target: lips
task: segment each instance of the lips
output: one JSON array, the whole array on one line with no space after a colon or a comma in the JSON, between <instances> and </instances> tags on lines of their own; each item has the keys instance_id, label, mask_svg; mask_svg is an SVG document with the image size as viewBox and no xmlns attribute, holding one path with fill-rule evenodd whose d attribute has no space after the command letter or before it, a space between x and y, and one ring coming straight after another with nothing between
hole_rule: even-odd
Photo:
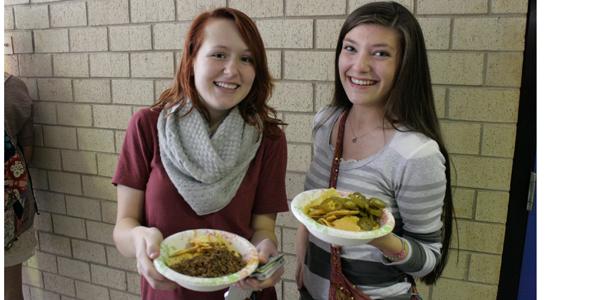
<instances>
[{"instance_id":1,"label":"lips","mask_svg":"<svg viewBox=\"0 0 590 300\"><path fill-rule=\"evenodd\" d=\"M355 78L349 76L350 82L354 84L354 85L365 86L371 86L376 84L378 82L374 80L365 79L361 79Z\"/></svg>"},{"instance_id":2,"label":"lips","mask_svg":"<svg viewBox=\"0 0 590 300\"><path fill-rule=\"evenodd\" d=\"M226 82L218 81L214 81L214 86L215 84L218 88L219 87L227 89L231 89L234 90L240 87L240 85L238 84Z\"/></svg>"}]
</instances>

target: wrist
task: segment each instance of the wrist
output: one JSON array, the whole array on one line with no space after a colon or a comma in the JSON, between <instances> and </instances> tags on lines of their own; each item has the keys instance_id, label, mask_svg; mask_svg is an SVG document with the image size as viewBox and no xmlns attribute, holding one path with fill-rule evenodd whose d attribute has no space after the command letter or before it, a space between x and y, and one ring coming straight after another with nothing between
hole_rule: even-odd
<instances>
[{"instance_id":1,"label":"wrist","mask_svg":"<svg viewBox=\"0 0 590 300\"><path fill-rule=\"evenodd\" d=\"M388 234L383 236L376 239L372 240L369 244L377 248L381 251L392 251L396 252L398 251L394 249L401 249L401 245L399 243L399 239L396 235L392 234ZM394 250L391 249L393 248Z\"/></svg>"},{"instance_id":2,"label":"wrist","mask_svg":"<svg viewBox=\"0 0 590 300\"><path fill-rule=\"evenodd\" d=\"M388 261L393 262L398 262L404 260L407 256L409 252L409 246L407 242L403 239L399 237L397 237L397 239L401 245L398 251L383 251L382 249L382 254Z\"/></svg>"},{"instance_id":3,"label":"wrist","mask_svg":"<svg viewBox=\"0 0 590 300\"><path fill-rule=\"evenodd\" d=\"M153 232L151 231L156 231L159 233L156 228L152 227L148 227L139 225L131 229L130 234L130 238L135 246L137 247L143 245L147 242L145 241L152 239Z\"/></svg>"},{"instance_id":4,"label":"wrist","mask_svg":"<svg viewBox=\"0 0 590 300\"><path fill-rule=\"evenodd\" d=\"M256 247L262 246L274 248L276 250L278 250L278 246L276 242L273 239L269 238L265 238L261 240L256 244Z\"/></svg>"},{"instance_id":5,"label":"wrist","mask_svg":"<svg viewBox=\"0 0 590 300\"><path fill-rule=\"evenodd\" d=\"M139 225L134 227L131 230L131 235L134 240L141 236L145 234L147 227Z\"/></svg>"},{"instance_id":6,"label":"wrist","mask_svg":"<svg viewBox=\"0 0 590 300\"><path fill-rule=\"evenodd\" d=\"M276 236L273 232L266 230L260 230L255 232L250 240L252 244L256 246L261 244L264 242L269 242L273 244L276 248L278 248L278 244ZM269 240L267 241L264 240Z\"/></svg>"}]
</instances>

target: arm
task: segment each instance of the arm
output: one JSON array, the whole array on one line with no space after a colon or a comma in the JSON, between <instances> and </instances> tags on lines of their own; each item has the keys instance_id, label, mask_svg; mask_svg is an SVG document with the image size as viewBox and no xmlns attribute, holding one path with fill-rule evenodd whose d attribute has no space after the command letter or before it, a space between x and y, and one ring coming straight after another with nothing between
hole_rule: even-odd
<instances>
[{"instance_id":1,"label":"arm","mask_svg":"<svg viewBox=\"0 0 590 300\"><path fill-rule=\"evenodd\" d=\"M117 215L115 227L113 233L113 238L116 246L120 253L127 257L135 257L137 261L137 265L138 273L144 277L153 288L158 289L172 289L176 288L176 284L168 280L156 271L153 265L153 260L159 256L159 247L163 237L159 230L153 227L149 228L140 225L141 218L143 210L144 191L135 189L122 185L117 185Z\"/></svg>"},{"instance_id":2,"label":"arm","mask_svg":"<svg viewBox=\"0 0 590 300\"><path fill-rule=\"evenodd\" d=\"M303 287L303 271L308 241L309 233L303 224L299 224L296 235L296 281L298 288Z\"/></svg>"},{"instance_id":3,"label":"arm","mask_svg":"<svg viewBox=\"0 0 590 300\"><path fill-rule=\"evenodd\" d=\"M288 211L285 182L287 158L287 149L286 138L282 130L280 136L274 139L269 139L265 136L260 147L264 147L263 165L259 176L261 179L257 187L255 205L253 209L251 227L254 232L251 241L257 248L260 261L261 264L266 263L269 257L278 254L278 242L275 233L275 223L277 212ZM284 272L284 268L280 268L268 279L263 281L259 281L253 278L249 278L241 281L239 285L244 288L259 290L263 288L274 286L280 279Z\"/></svg>"},{"instance_id":4,"label":"arm","mask_svg":"<svg viewBox=\"0 0 590 300\"><path fill-rule=\"evenodd\" d=\"M18 145L22 150L25 156L26 162L31 162L32 152L32 147L34 143L33 116L33 101L29 94L27 87L23 81L19 78L11 75L5 82L4 104L5 110L5 128L12 137L16 139Z\"/></svg>"},{"instance_id":5,"label":"arm","mask_svg":"<svg viewBox=\"0 0 590 300\"><path fill-rule=\"evenodd\" d=\"M32 161L33 151L34 138L33 115L33 102L28 93L28 90L24 86L24 92L22 101L26 103L30 103L29 109L30 113L29 117L26 119L20 132L19 131L18 142L22 148L26 163L30 163Z\"/></svg>"},{"instance_id":6,"label":"arm","mask_svg":"<svg viewBox=\"0 0 590 300\"><path fill-rule=\"evenodd\" d=\"M403 245L403 240L398 236L394 234L388 234L384 236L373 240L369 244L377 248L382 252L384 256L389 257L399 257L400 262L406 258L408 254L407 250L407 246Z\"/></svg>"},{"instance_id":7,"label":"arm","mask_svg":"<svg viewBox=\"0 0 590 300\"><path fill-rule=\"evenodd\" d=\"M257 247L260 263L263 264L267 262L269 257L279 254L277 246L278 244L275 232L275 226L276 214L261 214L253 216L252 225L254 232L251 242ZM284 267L281 267L269 278L263 281L261 281L251 278L246 279L239 283L240 287L255 290L261 290L261 289L274 286L281 278L284 271Z\"/></svg>"},{"instance_id":8,"label":"arm","mask_svg":"<svg viewBox=\"0 0 590 300\"><path fill-rule=\"evenodd\" d=\"M120 253L126 257L136 257L136 252L135 245L133 241L133 231L136 227L140 227L141 214L143 209L144 191L132 188L122 185L117 185L117 213L116 222L113 233L113 238L116 246Z\"/></svg>"},{"instance_id":9,"label":"arm","mask_svg":"<svg viewBox=\"0 0 590 300\"><path fill-rule=\"evenodd\" d=\"M257 245L266 239L273 243L275 248L278 244L276 235L275 234L275 226L276 214L262 214L258 215L254 215L253 218L251 227L255 230L251 241L255 245Z\"/></svg>"},{"instance_id":10,"label":"arm","mask_svg":"<svg viewBox=\"0 0 590 300\"><path fill-rule=\"evenodd\" d=\"M34 141L33 125L32 118L28 118L20 132L18 139L18 143L22 150L24 158L27 163L31 163L33 155L33 145Z\"/></svg>"},{"instance_id":11,"label":"arm","mask_svg":"<svg viewBox=\"0 0 590 300\"><path fill-rule=\"evenodd\" d=\"M372 241L371 244L381 250L385 256L395 259L383 259L383 262L389 265L395 265L398 269L415 277L422 277L430 273L440 261L442 242L442 225L441 217L446 188L446 183L444 159L435 142L431 141L420 146L408 158L403 169L398 178L402 178L400 190L396 194L396 200L403 223L403 237L392 234Z\"/></svg>"},{"instance_id":12,"label":"arm","mask_svg":"<svg viewBox=\"0 0 590 300\"><path fill-rule=\"evenodd\" d=\"M27 163L31 162L31 161L33 154L33 146L26 146L22 147L24 158L25 156L25 160Z\"/></svg>"}]
</instances>

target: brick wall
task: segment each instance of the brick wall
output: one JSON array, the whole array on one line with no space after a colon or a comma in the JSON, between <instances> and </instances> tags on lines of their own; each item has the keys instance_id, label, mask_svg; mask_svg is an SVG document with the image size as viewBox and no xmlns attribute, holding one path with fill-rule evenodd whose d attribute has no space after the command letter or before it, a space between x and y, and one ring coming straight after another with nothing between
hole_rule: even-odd
<instances>
[{"instance_id":1,"label":"brick wall","mask_svg":"<svg viewBox=\"0 0 590 300\"><path fill-rule=\"evenodd\" d=\"M334 49L339 28L348 13L369 0L254 0L4 0L5 40L13 46L5 49L5 70L22 77L35 100L35 155L32 173L41 211L38 221L40 250L24 267L25 296L29 299L138 299L139 285L134 261L123 257L114 248L111 236L116 212L115 191L110 182L127 123L133 112L152 103L170 82L178 66L183 36L191 19L202 10L222 6L239 8L255 19L265 41L272 75L278 80L271 103L289 125L286 130L289 146L287 185L290 198L302 190L304 176L312 156L310 127L313 115L331 99ZM426 37L437 108L456 172L454 190L461 251L453 250L444 277L435 288L419 286L426 299L495 299L502 253L517 115L527 4L525 0L406 0L401 2L417 15ZM278 290L283 299L297 299L294 281L294 236L297 223L290 214L281 214L278 219L281 250L287 254L287 271Z\"/></svg>"}]
</instances>

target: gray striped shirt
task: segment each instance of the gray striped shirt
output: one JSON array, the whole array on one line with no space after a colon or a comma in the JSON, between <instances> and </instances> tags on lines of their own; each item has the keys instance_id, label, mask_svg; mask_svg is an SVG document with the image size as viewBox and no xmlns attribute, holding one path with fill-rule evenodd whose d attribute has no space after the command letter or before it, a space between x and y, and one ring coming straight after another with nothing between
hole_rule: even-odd
<instances>
[{"instance_id":1,"label":"gray striped shirt","mask_svg":"<svg viewBox=\"0 0 590 300\"><path fill-rule=\"evenodd\" d=\"M369 245L343 247L342 252L343 271L348 278L372 298L385 299L408 293L411 286L405 279L405 273L419 278L430 273L440 259L440 250L442 246L442 225L441 217L446 185L444 159L436 142L420 133L409 131L396 131L391 140L381 151L360 161L341 161L337 185L338 189L358 192L384 200L390 207L396 221L396 227L394 231L405 239L410 247L408 256L402 261L393 263L384 258L378 249ZM328 187L331 164L333 157L333 147L330 143L331 132L341 111L328 107L319 112L315 117L314 156L305 181L305 190ZM308 247L304 277L305 287L315 299L328 299L329 281L329 265L330 245L318 239L310 234L310 243Z\"/></svg>"}]
</instances>

